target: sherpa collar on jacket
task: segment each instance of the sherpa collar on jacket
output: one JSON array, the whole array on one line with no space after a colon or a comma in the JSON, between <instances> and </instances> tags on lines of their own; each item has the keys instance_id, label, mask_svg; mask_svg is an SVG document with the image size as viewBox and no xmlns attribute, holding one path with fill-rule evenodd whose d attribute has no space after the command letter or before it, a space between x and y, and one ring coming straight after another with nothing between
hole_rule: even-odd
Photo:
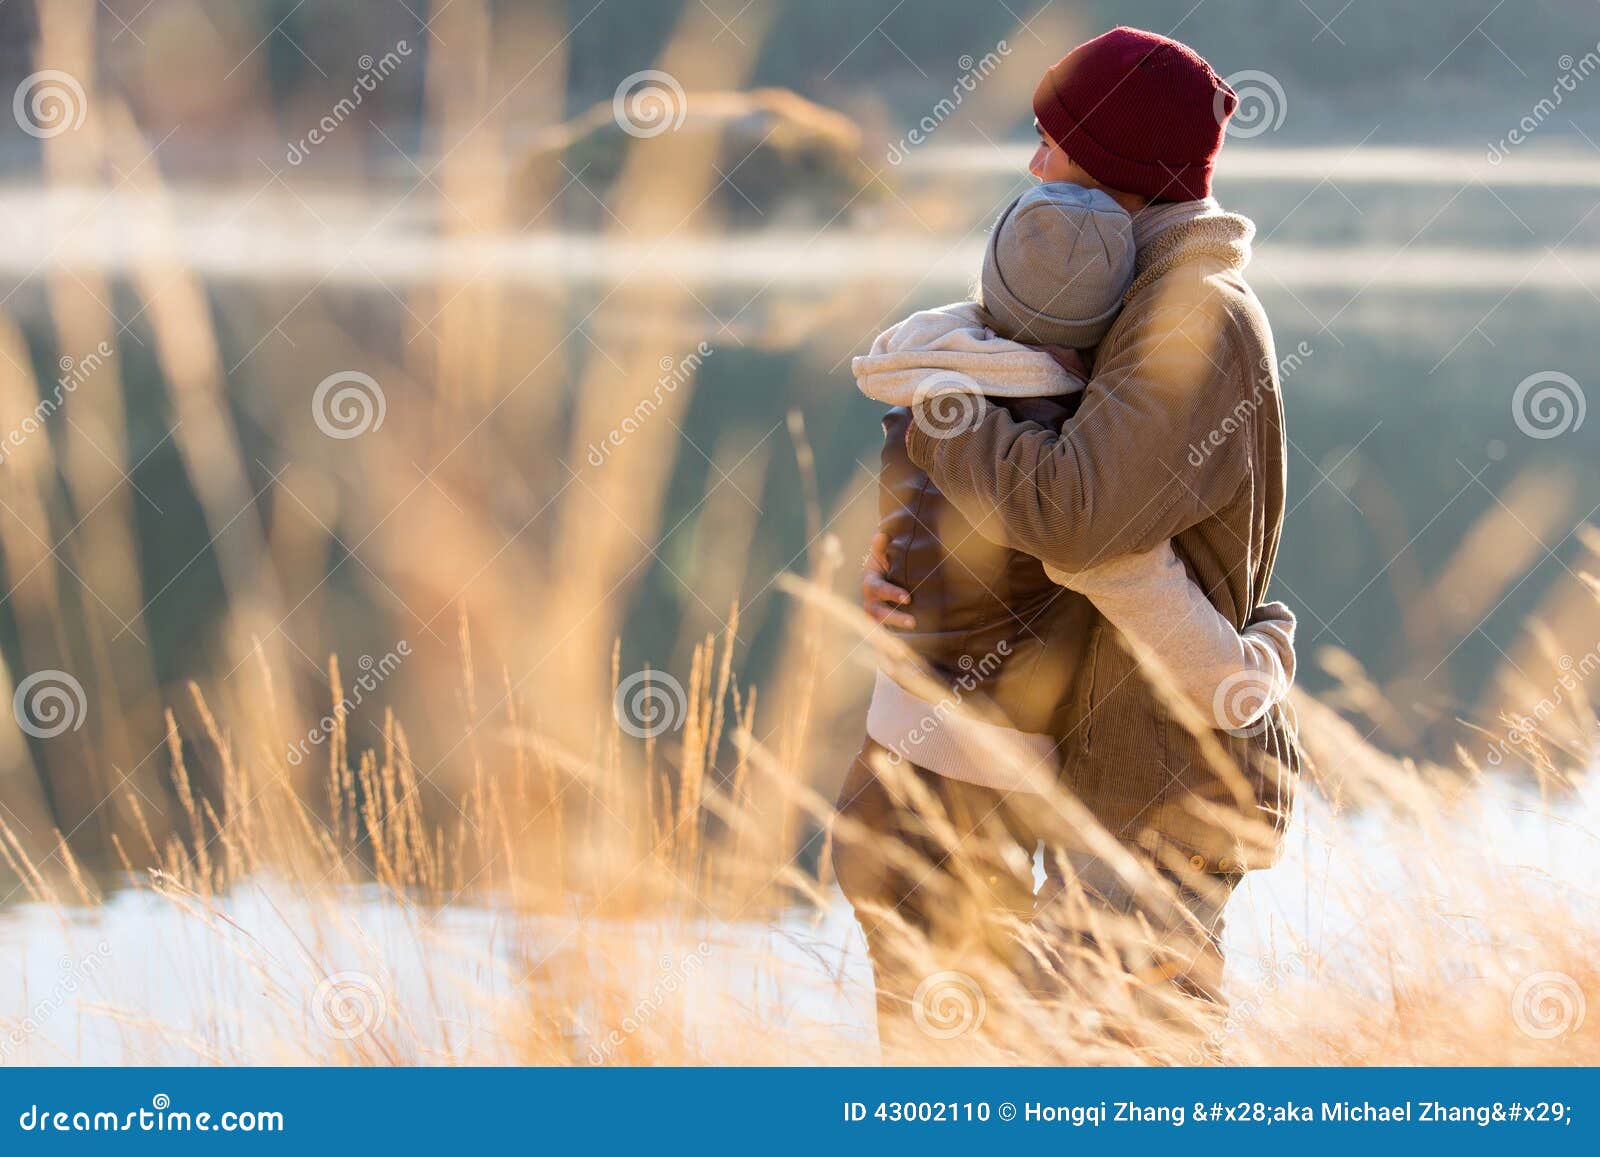
<instances>
[{"instance_id":1,"label":"sherpa collar on jacket","mask_svg":"<svg viewBox=\"0 0 1600 1157\"><path fill-rule=\"evenodd\" d=\"M1136 276L1124 299L1128 300L1172 269L1198 255L1214 256L1230 268L1241 269L1249 263L1255 226L1247 217L1224 211L1214 199L1151 206L1133 215L1136 244Z\"/></svg>"}]
</instances>

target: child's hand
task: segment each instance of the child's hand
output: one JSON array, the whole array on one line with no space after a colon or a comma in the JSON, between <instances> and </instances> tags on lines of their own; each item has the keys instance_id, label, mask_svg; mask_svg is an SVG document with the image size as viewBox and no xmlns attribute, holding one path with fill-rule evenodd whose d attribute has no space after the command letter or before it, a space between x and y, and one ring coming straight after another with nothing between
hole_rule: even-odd
<instances>
[{"instance_id":1,"label":"child's hand","mask_svg":"<svg viewBox=\"0 0 1600 1157\"><path fill-rule=\"evenodd\" d=\"M903 629L915 628L915 620L912 615L896 608L910 604L910 593L888 581L887 535L879 531L872 540L869 559L863 572L861 584L863 610L871 618L889 627Z\"/></svg>"}]
</instances>

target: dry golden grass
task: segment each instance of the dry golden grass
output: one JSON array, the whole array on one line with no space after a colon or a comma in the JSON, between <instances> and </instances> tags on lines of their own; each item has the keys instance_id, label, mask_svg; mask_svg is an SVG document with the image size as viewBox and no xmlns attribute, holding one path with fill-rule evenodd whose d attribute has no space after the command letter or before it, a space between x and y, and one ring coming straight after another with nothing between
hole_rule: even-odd
<instances>
[{"instance_id":1,"label":"dry golden grass","mask_svg":"<svg viewBox=\"0 0 1600 1157\"><path fill-rule=\"evenodd\" d=\"M186 1023L161 1023L110 999L92 1013L118 1022L131 1053L225 1063L838 1063L876 1059L860 1036L786 1009L840 983L823 933L813 962L752 932L776 920L792 932L838 909L814 857L795 858L794 834L828 819L828 804L755 738L753 710L729 674L732 633L697 648L682 731L649 743L612 728L603 762L579 757L531 730L508 708L502 724L475 726L499 742L452 819L429 817L404 727L388 718L381 745L358 750L337 710L324 795L299 792L286 761L238 751L195 692L191 706L201 731L186 748L172 724L169 768L185 829L157 843L137 798L126 801L143 834L139 847L117 845L130 878L202 932L170 966L200 985ZM1405 765L1374 751L1327 711L1303 701L1303 730L1323 767L1336 758L1343 771L1318 789L1340 799L1339 814L1318 828L1319 888L1361 920L1337 935L1276 923L1269 952L1235 969L1227 1013L1129 978L1116 956L1151 944L1153 932L1136 921L1103 921L1097 951L1063 957L1047 930L1009 921L1002 932L1071 995L1046 1001L986 950L925 940L902 924L903 953L931 977L958 970L983 1008L982 1024L947 1038L941 1029L973 1020L972 997L950 989L930 997L918 1030L895 1037L881 1057L903 1063L1551 1064L1600 1060L1600 1038L1577 1004L1595 986L1599 926L1592 893L1517 865L1509 847L1497 848L1484 792L1463 775ZM34 902L70 914L103 899L62 842L47 863L27 856L15 831L3 828L5 857ZM933 879L941 906L980 922L982 883L954 872ZM224 770L211 800L195 795L185 750ZM447 928L452 905L478 914L465 934ZM239 1033L244 990L254 988L251 1030ZM1559 797L1534 824L1564 825ZM929 809L929 829L949 830L944 816ZM1241 898L1232 919L1254 918ZM773 1000L748 999L764 983ZM712 775L718 749L731 759Z\"/></svg>"},{"instance_id":2,"label":"dry golden grass","mask_svg":"<svg viewBox=\"0 0 1600 1157\"><path fill-rule=\"evenodd\" d=\"M593 290L528 291L488 273L369 286L385 321L295 284L248 293L207 285L177 257L174 211L148 140L114 87L96 88L88 2L48 4L40 59L85 79L92 109L84 130L44 141L47 178L58 187L139 194L138 210L97 222L147 239L117 287L134 298L148 353L125 351L76 388L65 420L7 453L1 538L16 633L13 682L43 669L79 672L92 705L81 727L42 741L0 732L4 766L36 770L0 783L0 847L16 893L57 917L64 944L96 935L80 910L115 908L108 884L139 889L176 918L111 945L118 959L159 956L165 985L187 995L177 1014L121 989L113 966L62 1017L115 1025L118 1058L242 1063L846 1063L880 1055L837 1011L870 1003L827 869L832 793L856 744L872 667L907 659L839 599L855 578L838 543L865 543L876 513L866 472L824 510L799 416L773 414L773 429L690 450L681 435L693 387L659 390L663 365L720 336L692 291L671 277L604 276ZM1098 951L1061 961L1047 930L1011 922L999 936L1073 993L1047 1001L986 954L904 933L903 953L928 974L962 971L983 996L980 1029L897 1038L882 1059L915 1063L1595 1063L1600 1033L1574 1002L1599 989L1600 934L1591 873L1523 871L1489 804L1489 772L1393 759L1364 741L1367 723L1394 749L1414 750L1415 725L1347 663L1337 708L1298 704L1322 820L1289 838L1310 890L1302 911L1360 913L1330 936L1237 899L1230 919L1255 925L1261 958L1235 962L1228 1015L1131 979L1115 961L1153 937L1138 921L1105 922ZM476 78L506 81L562 34L535 15L497 29L484 2L460 0L440 12L425 66L438 230L464 248L523 223L505 195L512 110L561 103L560 52L503 108ZM140 496L125 480L157 438L171 440L210 543L222 611L186 622L176 661L151 649L162 597L137 567ZM0 318L0 424L15 430L48 390L29 373L36 343L75 356L118 338L110 274L56 262L33 315ZM699 142L667 169L625 166L607 206L607 234L646 249L681 230L708 229L716 142ZM1526 826L1570 837L1594 720L1585 702L1565 697L1561 714L1502 746L1538 788ZM739 89L761 37L720 38L703 6L690 5L659 66L703 89ZM656 676L623 655L629 609L650 569L668 570L684 624ZM312 389L341 368L378 379L388 408L381 431L333 440L311 418ZM806 495L805 537L768 557L749 501L787 438L796 459L779 483ZM1489 606L1518 576L1460 558L1447 577L1461 607ZM771 674L758 692L740 668L777 604L788 608ZM1115 858L1119 846L1055 788L1038 804ZM170 426L153 437L125 387L154 373ZM701 454L715 465L697 502L669 494L675 462ZM1451 645L1444 613L1416 620L1419 671ZM945 872L938 901L952 914L979 910L980 882ZM827 323L898 308L891 295L818 308ZM262 79L246 67L225 89L243 118ZM825 331L810 354L820 380L849 342ZM982 100L1010 102L1035 69L1018 64ZM1161 895L1165 886L1128 858L1129 883ZM1551 507L1533 478L1519 511ZM1505 557L1488 522L1474 551ZM0 1031L25 1019L5 1003Z\"/></svg>"}]
</instances>

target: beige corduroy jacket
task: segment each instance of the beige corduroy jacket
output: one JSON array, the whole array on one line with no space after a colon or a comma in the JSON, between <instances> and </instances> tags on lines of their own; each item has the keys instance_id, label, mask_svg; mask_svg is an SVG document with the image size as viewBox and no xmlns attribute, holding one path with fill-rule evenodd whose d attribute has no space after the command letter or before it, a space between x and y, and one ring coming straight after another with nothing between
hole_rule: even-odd
<instances>
[{"instance_id":1,"label":"beige corduroy jacket","mask_svg":"<svg viewBox=\"0 0 1600 1157\"><path fill-rule=\"evenodd\" d=\"M932 423L912 422L906 443L912 459L983 535L1063 571L1079 572L1105 560L1149 550L1167 539L1212 604L1240 630L1267 595L1284 515L1286 445L1276 359L1265 311L1242 277L1254 229L1247 219L1219 211L1173 225L1142 244L1123 312L1099 348L1077 419L1058 432L1015 419L998 406L968 432L934 439ZM1061 740L1063 781L1114 835L1165 858L1181 856L1198 870L1228 873L1273 860L1302 759L1290 720L1281 706L1240 735L1199 726L1103 617L1095 613L1072 650L1081 670L1050 728Z\"/></svg>"}]
</instances>

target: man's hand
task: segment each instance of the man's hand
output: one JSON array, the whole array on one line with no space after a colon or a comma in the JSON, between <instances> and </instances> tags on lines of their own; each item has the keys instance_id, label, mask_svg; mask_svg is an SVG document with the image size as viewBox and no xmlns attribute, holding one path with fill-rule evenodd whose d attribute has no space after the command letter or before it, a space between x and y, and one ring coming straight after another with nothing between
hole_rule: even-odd
<instances>
[{"instance_id":1,"label":"man's hand","mask_svg":"<svg viewBox=\"0 0 1600 1157\"><path fill-rule=\"evenodd\" d=\"M910 604L911 597L909 592L889 582L886 577L888 569L887 550L888 541L886 533L878 532L871 541L869 560L863 572L861 584L863 610L870 618L891 628L908 629L915 628L915 619L911 614L896 608Z\"/></svg>"}]
</instances>

